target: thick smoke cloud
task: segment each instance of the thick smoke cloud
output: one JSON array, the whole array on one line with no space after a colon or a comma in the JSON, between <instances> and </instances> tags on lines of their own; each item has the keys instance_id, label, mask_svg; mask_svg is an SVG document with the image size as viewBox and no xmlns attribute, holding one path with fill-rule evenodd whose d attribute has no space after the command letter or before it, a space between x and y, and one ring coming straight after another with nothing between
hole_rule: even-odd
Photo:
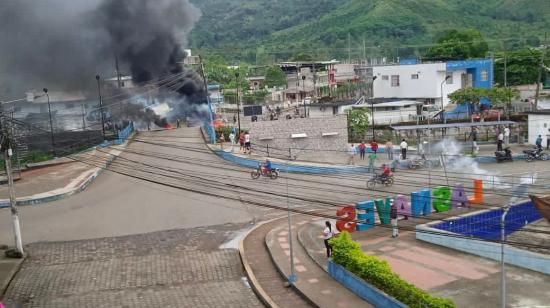
<instances>
[{"instance_id":1,"label":"thick smoke cloud","mask_svg":"<svg viewBox=\"0 0 550 308\"><path fill-rule=\"evenodd\" d=\"M94 77L97 73L110 77L115 75L114 59L117 54L123 71L131 73L136 82L151 81L169 73L181 72L182 68L175 63L183 58L181 44L186 44L189 33L201 13L186 0L89 0L83 1L61 0L15 0L0 3L0 18L2 25L0 32L0 97L21 97L26 90L47 87L60 90L93 88L95 81ZM180 92L192 98L202 96L200 79L192 73L187 73Z\"/></svg>"}]
</instances>

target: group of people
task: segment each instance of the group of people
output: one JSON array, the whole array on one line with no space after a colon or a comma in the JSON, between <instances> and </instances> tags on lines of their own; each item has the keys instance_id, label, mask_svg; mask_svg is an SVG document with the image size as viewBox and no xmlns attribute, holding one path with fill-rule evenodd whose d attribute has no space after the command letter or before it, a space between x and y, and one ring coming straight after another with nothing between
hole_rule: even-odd
<instances>
[{"instance_id":1,"label":"group of people","mask_svg":"<svg viewBox=\"0 0 550 308\"><path fill-rule=\"evenodd\" d=\"M503 142L506 149L509 145L510 139L510 129L507 125L502 131L500 128L497 128L497 151L503 151Z\"/></svg>"},{"instance_id":2,"label":"group of people","mask_svg":"<svg viewBox=\"0 0 550 308\"><path fill-rule=\"evenodd\" d=\"M238 140L240 146L239 153L248 154L252 153L251 152L251 148L250 133L241 131L239 135ZM231 152L235 151L234 150L234 146L236 145L236 137L237 139L236 131L234 128L229 135L229 140L231 143ZM220 145L222 150L223 150L223 144L226 142L224 133L222 131L219 138Z\"/></svg>"},{"instance_id":3,"label":"group of people","mask_svg":"<svg viewBox=\"0 0 550 308\"><path fill-rule=\"evenodd\" d=\"M355 160L358 153L361 160L365 160L367 149L367 144L363 141L357 146L351 144L348 150L349 159L347 163L354 166L356 162ZM374 163L377 158L377 154L379 149L379 145L376 140L372 140L369 145L371 150L368 156L369 162L369 167L372 168L374 167ZM393 144L389 139L384 145L384 149L387 154L388 160L394 161ZM408 145L404 138L400 144L401 155L401 159L406 159L407 155Z\"/></svg>"}]
</instances>

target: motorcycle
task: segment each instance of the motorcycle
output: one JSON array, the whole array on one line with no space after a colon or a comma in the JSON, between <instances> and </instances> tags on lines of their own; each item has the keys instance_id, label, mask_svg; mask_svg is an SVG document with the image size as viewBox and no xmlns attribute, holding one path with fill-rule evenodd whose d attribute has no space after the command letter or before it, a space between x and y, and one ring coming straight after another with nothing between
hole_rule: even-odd
<instances>
[{"instance_id":1,"label":"motorcycle","mask_svg":"<svg viewBox=\"0 0 550 308\"><path fill-rule=\"evenodd\" d=\"M253 179L257 179L261 176L266 176L272 179L277 179L279 175L279 173L278 169L274 168L273 168L269 171L261 164L259 164L257 169L256 169L251 172L251 176Z\"/></svg>"},{"instance_id":2,"label":"motorcycle","mask_svg":"<svg viewBox=\"0 0 550 308\"><path fill-rule=\"evenodd\" d=\"M433 162L430 160L426 159L426 158L424 154L422 154L421 158L411 159L408 161L408 165L409 169L417 169L423 167L432 168L433 166Z\"/></svg>"},{"instance_id":3,"label":"motorcycle","mask_svg":"<svg viewBox=\"0 0 550 308\"><path fill-rule=\"evenodd\" d=\"M382 175L378 174L374 174L371 179L370 178L367 182L367 188L372 189L374 189L377 183L387 186L391 186L394 182L394 177L393 175L389 175L389 176L384 178Z\"/></svg>"},{"instance_id":4,"label":"motorcycle","mask_svg":"<svg viewBox=\"0 0 550 308\"><path fill-rule=\"evenodd\" d=\"M513 161L512 154L512 153L509 147L508 147L501 151L496 151L495 154L496 159L497 163L499 163L509 161Z\"/></svg>"},{"instance_id":5,"label":"motorcycle","mask_svg":"<svg viewBox=\"0 0 550 308\"><path fill-rule=\"evenodd\" d=\"M524 150L523 152L525 155L525 160L526 162L530 162L533 160L540 160L544 161L547 160L547 157L543 150L538 148L534 148L536 149L528 150Z\"/></svg>"}]
</instances>

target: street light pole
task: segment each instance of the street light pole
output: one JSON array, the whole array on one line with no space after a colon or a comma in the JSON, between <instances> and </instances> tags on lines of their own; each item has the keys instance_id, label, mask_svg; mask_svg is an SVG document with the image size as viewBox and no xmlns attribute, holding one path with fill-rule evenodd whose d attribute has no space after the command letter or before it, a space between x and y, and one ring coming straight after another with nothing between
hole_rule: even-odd
<instances>
[{"instance_id":1,"label":"street light pole","mask_svg":"<svg viewBox=\"0 0 550 308\"><path fill-rule=\"evenodd\" d=\"M240 87L238 77L239 79L239 72L237 71L236 70L235 75L237 87L237 107L238 125L238 129L237 138L239 138L241 132L240 113L240 96L239 98Z\"/></svg>"},{"instance_id":2,"label":"street light pole","mask_svg":"<svg viewBox=\"0 0 550 308\"><path fill-rule=\"evenodd\" d=\"M99 74L95 76L97 82L98 92L98 96L100 108L101 118L102 127L102 131L103 139L105 139L105 132L104 117L104 113L102 103L101 91L100 82L100 76Z\"/></svg>"},{"instance_id":3,"label":"street light pole","mask_svg":"<svg viewBox=\"0 0 550 308\"><path fill-rule=\"evenodd\" d=\"M440 86L441 100L441 104L442 110L441 110L444 122L445 123L446 123L446 119L444 113L444 103L443 98L444 100L443 89L443 84L452 76L448 75L447 75L443 81L441 82Z\"/></svg>"},{"instance_id":4,"label":"street light pole","mask_svg":"<svg viewBox=\"0 0 550 308\"><path fill-rule=\"evenodd\" d=\"M304 75L302 75L302 86L304 94L304 99L303 103L304 109L304 118L307 118L306 100L305 84L306 76Z\"/></svg>"},{"instance_id":5,"label":"street light pole","mask_svg":"<svg viewBox=\"0 0 550 308\"><path fill-rule=\"evenodd\" d=\"M53 124L51 112L50 97L49 99L48 89L44 87L43 91L47 97L47 102L49 115L50 131L51 141L52 151L55 158L57 156L56 153L54 135Z\"/></svg>"}]
</instances>

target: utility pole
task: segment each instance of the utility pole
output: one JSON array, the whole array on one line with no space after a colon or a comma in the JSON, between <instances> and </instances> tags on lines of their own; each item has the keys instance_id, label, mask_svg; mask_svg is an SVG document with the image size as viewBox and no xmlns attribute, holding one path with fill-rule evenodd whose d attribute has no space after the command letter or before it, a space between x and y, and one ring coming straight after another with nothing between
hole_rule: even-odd
<instances>
[{"instance_id":1,"label":"utility pole","mask_svg":"<svg viewBox=\"0 0 550 308\"><path fill-rule=\"evenodd\" d=\"M117 77L117 84L119 90L121 87L121 76L119 68L118 56L119 55L115 54L115 61Z\"/></svg>"},{"instance_id":2,"label":"utility pole","mask_svg":"<svg viewBox=\"0 0 550 308\"><path fill-rule=\"evenodd\" d=\"M13 258L22 258L24 254L18 212L16 205L16 199L11 165L12 147L12 142L9 128L5 127L2 107L0 104L0 120L1 144L0 148L4 153L5 166L8 183L10 202L10 209L11 211L13 224L15 241L15 248L6 251L6 256Z\"/></svg>"},{"instance_id":3,"label":"utility pole","mask_svg":"<svg viewBox=\"0 0 550 308\"><path fill-rule=\"evenodd\" d=\"M542 72L544 69L544 60L547 48L547 33L545 33L545 41L544 46L542 50L540 62L540 66L538 72L537 82L535 98L534 107L535 111L537 108L539 95L540 93L540 86L542 74Z\"/></svg>"},{"instance_id":4,"label":"utility pole","mask_svg":"<svg viewBox=\"0 0 550 308\"><path fill-rule=\"evenodd\" d=\"M84 131L86 129L85 120L86 111L85 110L85 105L83 104L81 105L82 109L82 130Z\"/></svg>"},{"instance_id":5,"label":"utility pole","mask_svg":"<svg viewBox=\"0 0 550 308\"><path fill-rule=\"evenodd\" d=\"M100 76L99 74L95 76L97 82L98 94L99 103L100 109L100 114L102 127L102 131L103 139L105 139L105 131L104 116L104 112L102 102L101 91L100 80Z\"/></svg>"},{"instance_id":6,"label":"utility pole","mask_svg":"<svg viewBox=\"0 0 550 308\"><path fill-rule=\"evenodd\" d=\"M235 73L236 82L237 90L237 107L238 125L238 130L237 137L238 139L241 133L240 113L240 98L239 94L240 90L239 78L239 74L238 69L237 70Z\"/></svg>"},{"instance_id":7,"label":"utility pole","mask_svg":"<svg viewBox=\"0 0 550 308\"><path fill-rule=\"evenodd\" d=\"M201 73L203 80L205 93L208 105L209 111L209 119L210 123L209 128L211 136L211 142L212 144L216 144L216 136L214 126L214 121L212 111L212 107L210 99L208 93L208 83L206 77L206 75L204 69L204 65L202 59L203 58L199 55L200 64L201 68Z\"/></svg>"}]
</instances>

